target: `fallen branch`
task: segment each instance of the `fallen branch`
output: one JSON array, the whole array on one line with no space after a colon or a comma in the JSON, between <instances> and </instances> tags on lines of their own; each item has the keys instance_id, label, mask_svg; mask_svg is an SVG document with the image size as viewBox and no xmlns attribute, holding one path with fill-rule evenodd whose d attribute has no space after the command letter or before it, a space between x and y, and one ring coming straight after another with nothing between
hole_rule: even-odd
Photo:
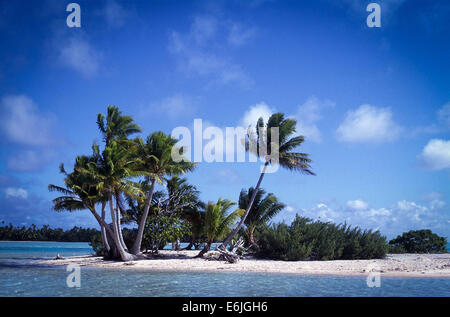
<instances>
[{"instance_id":1,"label":"fallen branch","mask_svg":"<svg viewBox=\"0 0 450 317\"><path fill-rule=\"evenodd\" d=\"M244 247L244 242L242 238L243 237L239 238L237 242L232 246L231 251L225 250L218 248L217 247L217 251L221 254L219 259L228 261L230 263L237 263L241 257L236 253L240 250L242 250L247 251Z\"/></svg>"}]
</instances>

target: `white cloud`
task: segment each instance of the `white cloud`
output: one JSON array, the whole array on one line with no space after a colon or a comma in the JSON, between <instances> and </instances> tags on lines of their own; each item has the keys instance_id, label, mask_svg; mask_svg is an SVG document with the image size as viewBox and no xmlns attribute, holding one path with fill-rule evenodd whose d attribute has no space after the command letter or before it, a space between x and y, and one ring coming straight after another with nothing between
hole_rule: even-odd
<instances>
[{"instance_id":1,"label":"white cloud","mask_svg":"<svg viewBox=\"0 0 450 317\"><path fill-rule=\"evenodd\" d=\"M284 210L289 213L291 213L295 211L296 209L293 207L289 205L285 207Z\"/></svg>"},{"instance_id":2,"label":"white cloud","mask_svg":"<svg viewBox=\"0 0 450 317\"><path fill-rule=\"evenodd\" d=\"M416 127L410 130L409 134L413 136L419 134L430 134L445 133L450 127L450 101L444 105L436 112L437 122L432 123L426 126L422 126Z\"/></svg>"},{"instance_id":3,"label":"white cloud","mask_svg":"<svg viewBox=\"0 0 450 317\"><path fill-rule=\"evenodd\" d=\"M185 117L193 114L196 108L196 100L188 96L183 95L179 94L175 94L165 98L151 105L146 109L143 110L143 116L151 112L158 112L168 116L171 119L176 119L181 117Z\"/></svg>"},{"instance_id":4,"label":"white cloud","mask_svg":"<svg viewBox=\"0 0 450 317\"><path fill-rule=\"evenodd\" d=\"M130 15L130 12L123 7L118 3L116 1L108 0L105 5L105 6L101 12L99 12L105 19L107 23L110 27L117 28L123 26L126 20Z\"/></svg>"},{"instance_id":5,"label":"white cloud","mask_svg":"<svg viewBox=\"0 0 450 317\"><path fill-rule=\"evenodd\" d=\"M228 38L228 42L232 45L239 46L246 44L249 40L255 36L256 32L256 28L252 27L253 28L246 28L240 24L234 23L231 27Z\"/></svg>"},{"instance_id":6,"label":"white cloud","mask_svg":"<svg viewBox=\"0 0 450 317\"><path fill-rule=\"evenodd\" d=\"M415 203L416 202L411 202L404 200L397 202L397 208L402 211L409 211L418 209L422 210L426 210L426 207L421 206Z\"/></svg>"},{"instance_id":7,"label":"white cloud","mask_svg":"<svg viewBox=\"0 0 450 317\"><path fill-rule=\"evenodd\" d=\"M364 229L376 229L380 230L382 234L393 237L406 231L428 228L441 234L445 234L450 235L450 228L447 224L450 216L445 209L445 201L430 201L427 205L422 205L412 201L400 200L390 207L372 208L365 202L359 199L349 201L344 205L340 205L330 206L324 203L320 203L311 208L295 209L293 206L289 212L281 213L277 219L283 220L283 213L284 215L284 220L292 220L295 214L293 211L299 210L298 215L316 220L329 221L335 223L346 223L352 226L358 226Z\"/></svg>"},{"instance_id":8,"label":"white cloud","mask_svg":"<svg viewBox=\"0 0 450 317\"><path fill-rule=\"evenodd\" d=\"M353 210L365 210L368 208L368 204L365 201L358 199L357 200L349 201L346 203L347 207Z\"/></svg>"},{"instance_id":9,"label":"white cloud","mask_svg":"<svg viewBox=\"0 0 450 317\"><path fill-rule=\"evenodd\" d=\"M330 222L337 218L340 215L336 211L325 204L323 203L319 203L314 207L312 208L311 213L315 215L315 219L316 217L322 221L330 221Z\"/></svg>"},{"instance_id":10,"label":"white cloud","mask_svg":"<svg viewBox=\"0 0 450 317\"><path fill-rule=\"evenodd\" d=\"M8 159L7 164L8 169L13 171L24 172L36 171L40 169L48 163L53 159L54 155L53 151L46 149L40 149L39 151L31 150L24 150L13 156Z\"/></svg>"},{"instance_id":11,"label":"white cloud","mask_svg":"<svg viewBox=\"0 0 450 317\"><path fill-rule=\"evenodd\" d=\"M334 107L336 104L328 100L320 101L316 96L310 96L303 105L299 106L298 111L295 117L297 121L296 131L300 135L304 135L306 140L310 140L314 142L321 142L322 136L320 131L316 124L322 117L321 113L323 109Z\"/></svg>"},{"instance_id":12,"label":"white cloud","mask_svg":"<svg viewBox=\"0 0 450 317\"><path fill-rule=\"evenodd\" d=\"M95 50L89 43L89 42L80 38L72 37L67 41L65 42L64 46L60 48L59 57L59 62L63 65L76 71L87 77L91 77L97 73L99 68L100 53Z\"/></svg>"},{"instance_id":13,"label":"white cloud","mask_svg":"<svg viewBox=\"0 0 450 317\"><path fill-rule=\"evenodd\" d=\"M340 125L337 130L338 139L344 142L361 143L365 142L380 143L393 140L397 138L401 130L401 128L392 120L392 111L388 108L378 108L368 104L364 104L354 111L349 111L344 121Z\"/></svg>"},{"instance_id":14,"label":"white cloud","mask_svg":"<svg viewBox=\"0 0 450 317\"><path fill-rule=\"evenodd\" d=\"M422 199L423 201L428 202L429 205L431 210L439 210L444 208L446 204L444 200L444 196L442 193L436 192L432 192L423 196Z\"/></svg>"},{"instance_id":15,"label":"white cloud","mask_svg":"<svg viewBox=\"0 0 450 317\"><path fill-rule=\"evenodd\" d=\"M431 192L422 196L422 200L426 201L430 201L438 199L442 199L444 195L442 193L438 192Z\"/></svg>"},{"instance_id":16,"label":"white cloud","mask_svg":"<svg viewBox=\"0 0 450 317\"><path fill-rule=\"evenodd\" d=\"M365 103L355 110L347 112L347 116L337 129L338 138L340 141L357 143L362 142L369 142L380 143L396 139L401 129L392 119L392 111L388 108L378 108Z\"/></svg>"},{"instance_id":17,"label":"white cloud","mask_svg":"<svg viewBox=\"0 0 450 317\"><path fill-rule=\"evenodd\" d=\"M445 127L450 128L450 102L448 102L448 103L442 106L438 111L438 115L439 119L443 124Z\"/></svg>"},{"instance_id":18,"label":"white cloud","mask_svg":"<svg viewBox=\"0 0 450 317\"><path fill-rule=\"evenodd\" d=\"M432 200L429 204L430 204L430 209L435 210L435 209L439 210L445 207L446 203L443 201L438 199L434 199L436 200Z\"/></svg>"},{"instance_id":19,"label":"white cloud","mask_svg":"<svg viewBox=\"0 0 450 317\"><path fill-rule=\"evenodd\" d=\"M253 85L253 80L249 77L240 65L233 62L230 58L223 55L224 50L223 42L220 41L218 29L224 26L214 16L196 16L188 32L184 33L173 31L170 36L169 41L169 50L179 58L179 62L180 68L189 74L205 77L213 78L215 83L224 84L237 84L244 88L248 88Z\"/></svg>"},{"instance_id":20,"label":"white cloud","mask_svg":"<svg viewBox=\"0 0 450 317\"><path fill-rule=\"evenodd\" d=\"M450 168L450 140L431 139L424 148L420 156L422 162L425 167L434 170L440 170Z\"/></svg>"},{"instance_id":21,"label":"white cloud","mask_svg":"<svg viewBox=\"0 0 450 317\"><path fill-rule=\"evenodd\" d=\"M230 169L221 169L216 173L216 177L215 177L209 181L219 183L226 184L237 184L241 182L242 182L242 180L238 173Z\"/></svg>"},{"instance_id":22,"label":"white cloud","mask_svg":"<svg viewBox=\"0 0 450 317\"><path fill-rule=\"evenodd\" d=\"M310 140L314 142L321 142L322 137L318 127L317 128L317 123L322 117L321 112L325 109L330 108L335 106L335 103L328 100L320 100L314 96L310 96L303 104L299 106L296 115L289 116L297 121L296 134L305 136L306 140ZM264 102L261 102L251 106L244 114L240 121L240 125L246 128L250 126L254 127L261 116L266 124L269 118L276 110Z\"/></svg>"},{"instance_id":23,"label":"white cloud","mask_svg":"<svg viewBox=\"0 0 450 317\"><path fill-rule=\"evenodd\" d=\"M53 116L48 114L45 115L40 113L38 108L32 99L24 95L11 95L2 97L0 104L0 111L1 115L0 122L3 132L9 141L23 145L40 146L46 146L58 143L55 139L52 130L55 120Z\"/></svg>"},{"instance_id":24,"label":"white cloud","mask_svg":"<svg viewBox=\"0 0 450 317\"><path fill-rule=\"evenodd\" d=\"M385 208L381 208L379 209L370 209L368 214L372 217L375 216L387 216L391 215L391 211Z\"/></svg>"},{"instance_id":25,"label":"white cloud","mask_svg":"<svg viewBox=\"0 0 450 317\"><path fill-rule=\"evenodd\" d=\"M249 126L254 127L256 126L258 119L262 117L265 123L267 122L269 118L275 111L274 109L270 107L264 102L259 103L251 106L250 109L245 112L243 118L242 118L240 123L244 128L248 128Z\"/></svg>"},{"instance_id":26,"label":"white cloud","mask_svg":"<svg viewBox=\"0 0 450 317\"><path fill-rule=\"evenodd\" d=\"M218 21L214 17L210 16L196 16L191 26L189 37L194 40L197 44L202 45L206 44L207 41L213 38L216 33L218 26Z\"/></svg>"},{"instance_id":27,"label":"white cloud","mask_svg":"<svg viewBox=\"0 0 450 317\"><path fill-rule=\"evenodd\" d=\"M25 189L21 188L20 188L9 187L5 189L5 193L7 198L10 197L14 198L27 199L28 197L28 193Z\"/></svg>"}]
</instances>

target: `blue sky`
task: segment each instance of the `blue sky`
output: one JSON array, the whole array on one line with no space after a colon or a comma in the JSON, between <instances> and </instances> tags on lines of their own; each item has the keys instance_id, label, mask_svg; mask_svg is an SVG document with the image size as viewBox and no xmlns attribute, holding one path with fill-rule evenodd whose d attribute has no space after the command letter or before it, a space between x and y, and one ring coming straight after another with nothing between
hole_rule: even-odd
<instances>
[{"instance_id":1,"label":"blue sky","mask_svg":"<svg viewBox=\"0 0 450 317\"><path fill-rule=\"evenodd\" d=\"M46 224L68 228L74 225L95 226L96 222L87 211L59 214L51 210L51 200L55 195L46 191L48 183L63 184L57 167L61 161L70 167L76 154L88 154L93 141L102 141L95 122L97 112L105 113L108 104L118 105L125 114L132 115L144 131L143 136L160 129L169 134L177 125L192 128L194 118L201 118L205 124L221 127L245 125L278 110L298 120L297 130L307 138L300 150L311 154L312 167L318 176L306 176L282 170L266 176L261 187L276 194L288 207L275 219L290 222L296 213L316 219L339 222L375 229L390 237L411 229L429 228L444 236L450 237L450 51L450 5L449 1L380 0L382 28L368 28L366 6L371 1L254 1L81 1L81 28L67 28L66 1L0 1L0 220L17 225ZM240 189L254 186L259 175L259 163L201 163L195 172L187 175L189 181L197 185L205 202L221 197L237 200Z\"/></svg>"}]
</instances>

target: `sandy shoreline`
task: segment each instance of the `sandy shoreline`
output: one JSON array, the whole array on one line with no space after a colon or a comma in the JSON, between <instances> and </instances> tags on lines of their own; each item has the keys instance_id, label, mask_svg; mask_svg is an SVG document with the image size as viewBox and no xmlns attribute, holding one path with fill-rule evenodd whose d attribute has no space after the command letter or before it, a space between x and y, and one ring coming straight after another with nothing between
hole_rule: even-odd
<instances>
[{"instance_id":1,"label":"sandy shoreline","mask_svg":"<svg viewBox=\"0 0 450 317\"><path fill-rule=\"evenodd\" d=\"M242 259L236 264L231 264L221 261L194 258L198 251L165 251L161 251L160 257L134 261L130 263L105 261L101 257L91 256L82 256L70 257L60 260L43 260L36 263L47 265L65 265L72 264L80 266L104 268L149 270L160 271L198 271L209 272L213 271L234 272L288 273L293 274L324 275L366 276L371 272L380 272L381 276L402 277L431 277L450 278L450 254L388 254L385 259L367 260L345 260L323 261L279 261L248 258Z\"/></svg>"}]
</instances>

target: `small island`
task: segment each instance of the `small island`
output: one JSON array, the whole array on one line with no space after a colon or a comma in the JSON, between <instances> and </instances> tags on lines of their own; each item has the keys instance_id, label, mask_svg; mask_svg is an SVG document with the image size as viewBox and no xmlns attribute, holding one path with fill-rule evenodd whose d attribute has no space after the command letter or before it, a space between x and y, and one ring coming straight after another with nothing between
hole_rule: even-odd
<instances>
[{"instance_id":1,"label":"small island","mask_svg":"<svg viewBox=\"0 0 450 317\"><path fill-rule=\"evenodd\" d=\"M60 237L70 237L73 232L90 236L90 244L97 255L64 258L58 254L54 260L45 260L38 263L49 265L73 265L109 268L192 271L218 271L344 275L367 275L375 272L388 276L405 276L450 277L450 257L446 252L447 240L427 230L410 231L388 242L379 231L366 230L348 225L314 220L297 215L291 224L275 223L271 221L285 206L274 193L268 193L260 187L267 167L273 164L274 153L267 149L264 166L255 187L241 190L238 202L220 198L215 202L206 203L200 200L200 190L179 175L194 171L197 164L183 157L179 160L174 159L173 153L183 153L182 148L177 148L178 141L160 131L152 133L145 139L128 137L142 130L131 117L122 114L118 107L109 105L106 116L98 113L97 124L104 140L103 150L96 142L92 147L92 155L77 155L72 172L68 172L62 163L59 169L64 176L64 186L49 185L49 190L63 194L53 200L54 211L88 210L98 222L100 230L94 232L74 228L65 235L60 232ZM255 125L259 132L255 134L247 132L246 149L252 149L252 142L269 145L271 127L279 129L282 142L277 148L277 164L291 171L307 175L315 175L310 166L311 160L308 154L293 151L304 142L303 136L295 136L296 120L285 118L283 113L275 113L265 123L261 117ZM51 236L48 226L40 231L33 227L32 236ZM9 227L10 238L14 239L13 228ZM164 248L172 242L172 251ZM157 184L163 185L161 190L155 190ZM107 211L112 222L107 224ZM180 241L185 241L186 246L181 248ZM8 237L6 228L2 235Z\"/></svg>"}]
</instances>

